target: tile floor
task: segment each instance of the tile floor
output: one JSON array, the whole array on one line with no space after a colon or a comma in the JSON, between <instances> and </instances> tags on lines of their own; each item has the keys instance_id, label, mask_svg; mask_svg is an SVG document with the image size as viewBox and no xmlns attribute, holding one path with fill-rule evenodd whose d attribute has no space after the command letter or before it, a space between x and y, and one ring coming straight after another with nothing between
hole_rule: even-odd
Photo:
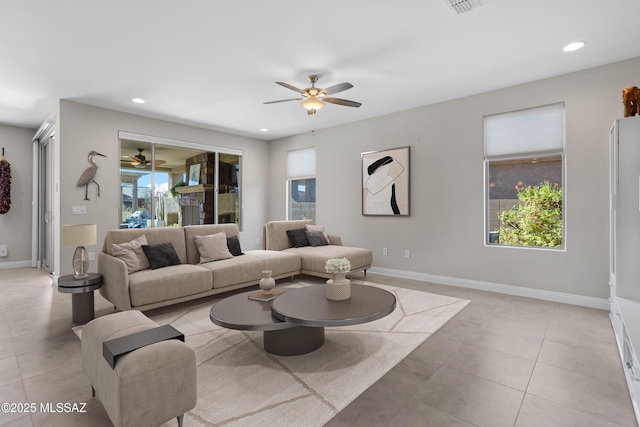
<instances>
[{"instance_id":1,"label":"tile floor","mask_svg":"<svg viewBox=\"0 0 640 427\"><path fill-rule=\"evenodd\" d=\"M371 281L468 299L472 301L469 306L330 421L327 426L386 426L390 427L437 426L537 427L562 426L637 426L624 378L607 312L593 309L378 275L368 274ZM0 402L66 402L89 401L88 409L100 418L87 424L87 414L64 416L64 424L60 424L60 418L41 412L26 414L0 412L0 426L84 426L105 425L105 415L101 405L90 397L90 384L82 372L80 357L80 342L71 330L71 295L58 293L52 286L50 277L40 270L25 268L0 271ZM112 311L113 307L96 293L96 315L103 315Z\"/></svg>"}]
</instances>

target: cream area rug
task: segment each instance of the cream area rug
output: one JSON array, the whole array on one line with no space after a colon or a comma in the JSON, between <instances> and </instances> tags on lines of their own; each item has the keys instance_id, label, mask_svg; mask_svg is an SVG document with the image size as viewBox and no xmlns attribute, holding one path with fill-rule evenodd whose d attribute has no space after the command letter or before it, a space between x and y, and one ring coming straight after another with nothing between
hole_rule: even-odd
<instances>
[{"instance_id":1,"label":"cream area rug","mask_svg":"<svg viewBox=\"0 0 640 427\"><path fill-rule=\"evenodd\" d=\"M464 308L470 301L456 298L366 282L361 283L391 291L397 297L397 306L393 313L376 321L360 325L326 328L324 345L316 351L301 356L277 356L267 353L263 348L262 332L228 330L213 324L209 319L210 303L191 309L148 316L159 324L170 324L185 334L187 343L195 350L197 358L198 400L197 406L185 416L185 426L263 426L267 425L298 426L322 426ZM298 282L283 287L323 286ZM176 424L173 420L165 424L170 427Z\"/></svg>"}]
</instances>

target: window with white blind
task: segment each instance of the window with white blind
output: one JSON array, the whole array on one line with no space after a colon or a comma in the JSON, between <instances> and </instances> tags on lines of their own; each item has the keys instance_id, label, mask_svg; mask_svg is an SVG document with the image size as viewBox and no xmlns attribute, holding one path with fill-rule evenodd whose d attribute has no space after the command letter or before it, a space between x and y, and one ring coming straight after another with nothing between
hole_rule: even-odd
<instances>
[{"instance_id":1,"label":"window with white blind","mask_svg":"<svg viewBox=\"0 0 640 427\"><path fill-rule=\"evenodd\" d=\"M564 188L564 102L484 117L484 143L486 187L486 244L493 245L564 248Z\"/></svg>"},{"instance_id":2,"label":"window with white blind","mask_svg":"<svg viewBox=\"0 0 640 427\"><path fill-rule=\"evenodd\" d=\"M316 216L316 148L309 148L291 151L287 152L287 220L310 219L315 222Z\"/></svg>"}]
</instances>

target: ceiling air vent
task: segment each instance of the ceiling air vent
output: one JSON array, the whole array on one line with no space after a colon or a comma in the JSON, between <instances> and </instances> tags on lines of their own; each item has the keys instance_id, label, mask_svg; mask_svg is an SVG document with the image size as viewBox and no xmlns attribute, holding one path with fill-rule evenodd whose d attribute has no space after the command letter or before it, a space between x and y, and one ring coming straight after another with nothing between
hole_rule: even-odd
<instances>
[{"instance_id":1,"label":"ceiling air vent","mask_svg":"<svg viewBox=\"0 0 640 427\"><path fill-rule=\"evenodd\" d=\"M481 6L480 0L443 0L445 4L455 15L459 15L470 11L480 6Z\"/></svg>"}]
</instances>

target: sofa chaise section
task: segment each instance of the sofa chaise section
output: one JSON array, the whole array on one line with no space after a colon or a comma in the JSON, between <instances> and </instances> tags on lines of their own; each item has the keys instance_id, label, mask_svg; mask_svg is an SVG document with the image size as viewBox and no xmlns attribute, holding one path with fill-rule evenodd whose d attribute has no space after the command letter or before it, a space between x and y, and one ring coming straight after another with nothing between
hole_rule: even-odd
<instances>
[{"instance_id":1,"label":"sofa chaise section","mask_svg":"<svg viewBox=\"0 0 640 427\"><path fill-rule=\"evenodd\" d=\"M372 252L368 249L342 245L342 240L339 236L328 233L329 245L319 246L292 247L286 231L300 229L313 224L311 220L293 220L291 221L272 221L265 224L263 233L264 247L267 250L281 251L297 255L301 258L301 273L327 278L332 277L325 270L326 260L333 258L348 258L351 264L351 272L366 270L372 266Z\"/></svg>"}]
</instances>

